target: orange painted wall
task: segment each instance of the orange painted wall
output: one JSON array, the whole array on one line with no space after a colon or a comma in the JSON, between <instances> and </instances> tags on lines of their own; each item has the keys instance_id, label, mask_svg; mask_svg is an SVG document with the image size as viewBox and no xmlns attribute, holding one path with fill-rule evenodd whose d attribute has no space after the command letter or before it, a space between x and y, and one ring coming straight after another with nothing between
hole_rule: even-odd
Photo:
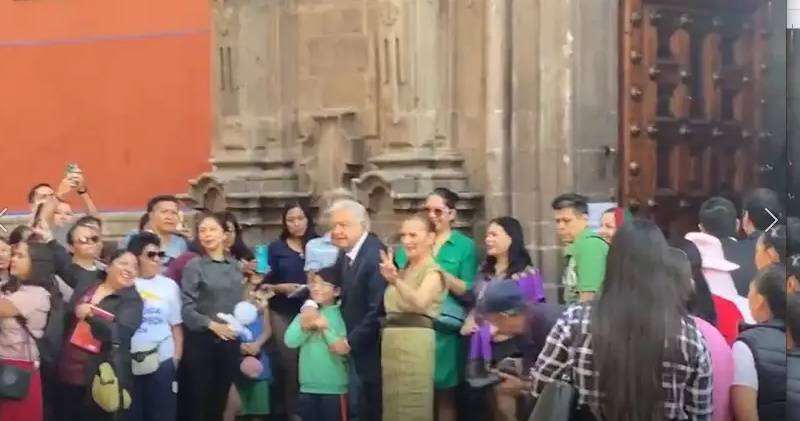
<instances>
[{"instance_id":1,"label":"orange painted wall","mask_svg":"<svg viewBox=\"0 0 800 421\"><path fill-rule=\"evenodd\" d=\"M0 207L18 211L26 208L25 195L32 184L41 181L58 183L67 162L77 162L86 173L95 202L103 210L140 210L148 198L156 194L186 192L188 179L208 169L211 129L209 46L210 41L209 4L206 0L4 0L0 4L0 167Z\"/></svg>"}]
</instances>

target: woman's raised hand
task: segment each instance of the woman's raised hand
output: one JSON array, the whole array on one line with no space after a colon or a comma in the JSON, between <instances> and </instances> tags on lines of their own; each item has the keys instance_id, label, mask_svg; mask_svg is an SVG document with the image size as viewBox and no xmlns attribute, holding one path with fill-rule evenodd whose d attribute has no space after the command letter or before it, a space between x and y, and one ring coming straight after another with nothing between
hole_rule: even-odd
<instances>
[{"instance_id":1,"label":"woman's raised hand","mask_svg":"<svg viewBox=\"0 0 800 421\"><path fill-rule=\"evenodd\" d=\"M381 250L380 253L381 261L379 265L381 275L383 276L387 283L394 285L399 279L399 272L397 268L394 263L394 257L393 252L390 248L386 251Z\"/></svg>"}]
</instances>

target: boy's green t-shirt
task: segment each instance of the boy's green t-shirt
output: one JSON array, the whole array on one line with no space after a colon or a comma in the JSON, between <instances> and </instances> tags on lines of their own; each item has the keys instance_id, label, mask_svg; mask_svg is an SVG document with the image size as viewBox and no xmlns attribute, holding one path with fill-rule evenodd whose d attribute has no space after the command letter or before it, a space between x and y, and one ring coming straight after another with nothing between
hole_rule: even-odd
<instances>
[{"instance_id":1,"label":"boy's green t-shirt","mask_svg":"<svg viewBox=\"0 0 800 421\"><path fill-rule=\"evenodd\" d=\"M573 243L566 247L564 254L568 261L563 277L564 291L564 301L568 304L577 303L581 292L588 292L597 293L601 291L606 269L606 261L609 245L590 229L586 228L576 239Z\"/></svg>"},{"instance_id":2,"label":"boy's green t-shirt","mask_svg":"<svg viewBox=\"0 0 800 421\"><path fill-rule=\"evenodd\" d=\"M289 325L284 336L284 342L290 348L299 348L299 375L300 391L304 393L319 394L346 394L348 387L348 370L346 357L336 355L329 350L329 345L341 339L346 337L346 327L338 304L325 306L320 308L320 313L327 321L328 327L324 332L304 331L300 322L300 315L296 316Z\"/></svg>"}]
</instances>

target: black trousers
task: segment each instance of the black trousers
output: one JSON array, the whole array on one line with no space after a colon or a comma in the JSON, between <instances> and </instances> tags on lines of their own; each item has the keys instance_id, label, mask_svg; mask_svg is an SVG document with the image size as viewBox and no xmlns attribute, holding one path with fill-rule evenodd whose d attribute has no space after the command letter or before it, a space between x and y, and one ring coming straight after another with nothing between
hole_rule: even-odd
<instances>
[{"instance_id":1,"label":"black trousers","mask_svg":"<svg viewBox=\"0 0 800 421\"><path fill-rule=\"evenodd\" d=\"M93 401L90 394L90 387L86 386L78 386L61 384L59 388L60 395L59 404L59 421L114 421L115 415L107 413L98 407Z\"/></svg>"},{"instance_id":2,"label":"black trousers","mask_svg":"<svg viewBox=\"0 0 800 421\"><path fill-rule=\"evenodd\" d=\"M181 396L180 409L180 419L186 421L221 421L230 388L239 371L240 354L239 349L240 344L236 341L224 342L209 331L205 332L187 332L185 338L185 348L179 387L179 396L186 392L185 398Z\"/></svg>"},{"instance_id":3,"label":"black trousers","mask_svg":"<svg viewBox=\"0 0 800 421\"><path fill-rule=\"evenodd\" d=\"M359 400L358 421L382 421L382 390L380 382L370 381L364 381L362 378Z\"/></svg>"},{"instance_id":4,"label":"black trousers","mask_svg":"<svg viewBox=\"0 0 800 421\"><path fill-rule=\"evenodd\" d=\"M347 394L335 395L300 393L298 400L298 411L302 421L347 421Z\"/></svg>"}]
</instances>

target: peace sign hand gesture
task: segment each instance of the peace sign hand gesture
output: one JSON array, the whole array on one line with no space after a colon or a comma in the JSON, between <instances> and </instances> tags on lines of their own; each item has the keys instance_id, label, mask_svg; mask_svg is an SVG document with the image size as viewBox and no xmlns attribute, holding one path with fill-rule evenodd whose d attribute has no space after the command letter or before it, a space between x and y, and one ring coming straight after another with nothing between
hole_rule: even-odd
<instances>
[{"instance_id":1,"label":"peace sign hand gesture","mask_svg":"<svg viewBox=\"0 0 800 421\"><path fill-rule=\"evenodd\" d=\"M394 257L393 253L391 249L385 251L381 250L380 253L381 261L379 266L381 275L382 275L388 284L393 285L399 280L399 273L397 268L394 263Z\"/></svg>"}]
</instances>

